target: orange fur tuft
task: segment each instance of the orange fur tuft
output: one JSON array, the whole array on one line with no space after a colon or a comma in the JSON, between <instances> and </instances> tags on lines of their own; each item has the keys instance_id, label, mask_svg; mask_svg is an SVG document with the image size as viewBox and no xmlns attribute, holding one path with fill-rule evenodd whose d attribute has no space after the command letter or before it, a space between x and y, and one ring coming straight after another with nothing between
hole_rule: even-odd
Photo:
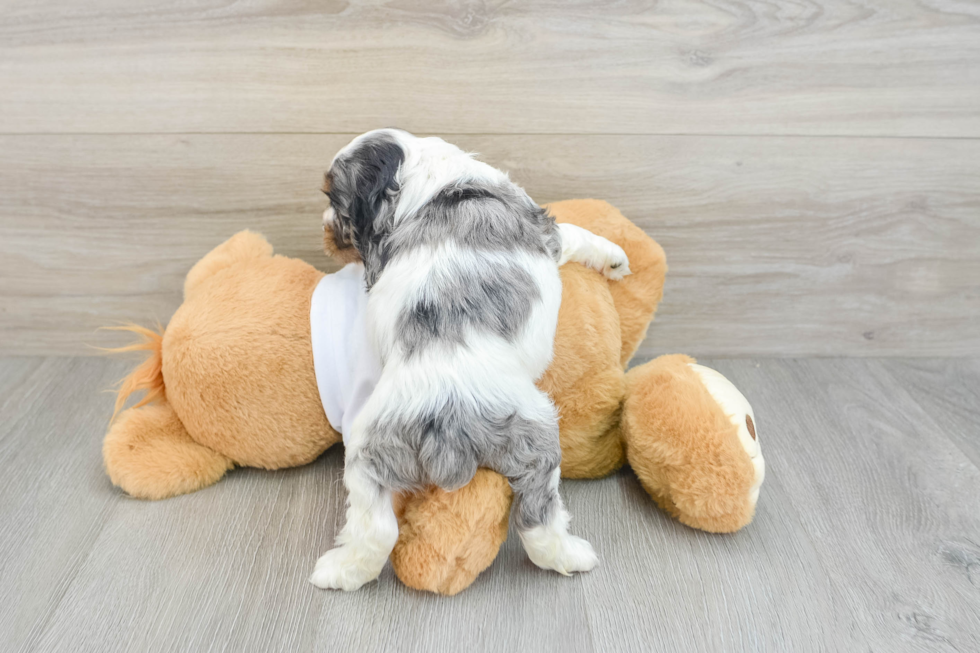
<instances>
[{"instance_id":1,"label":"orange fur tuft","mask_svg":"<svg viewBox=\"0 0 980 653\"><path fill-rule=\"evenodd\" d=\"M145 391L145 395L132 407L138 408L147 404L165 399L166 395L162 367L162 348L164 329L159 323L156 331L133 323L114 327L102 327L107 330L132 332L141 337L143 341L116 348L102 348L103 352L118 353L137 351L147 351L151 354L135 369L119 382L113 414L110 423L114 421L131 395L138 391Z\"/></svg>"}]
</instances>

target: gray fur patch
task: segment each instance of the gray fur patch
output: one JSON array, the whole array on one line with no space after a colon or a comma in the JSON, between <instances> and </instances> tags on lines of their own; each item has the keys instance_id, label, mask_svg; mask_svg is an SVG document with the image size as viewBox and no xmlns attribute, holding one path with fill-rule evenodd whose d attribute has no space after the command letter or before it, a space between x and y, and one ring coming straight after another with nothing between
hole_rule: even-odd
<instances>
[{"instance_id":1,"label":"gray fur patch","mask_svg":"<svg viewBox=\"0 0 980 653\"><path fill-rule=\"evenodd\" d=\"M521 250L548 255L557 261L560 255L560 234L551 215L535 203L518 187L512 184L487 186L470 183L451 185L440 192L414 216L407 216L391 236L389 248L392 254L424 245L436 245L443 242L452 242L461 247L479 251L510 251Z\"/></svg>"},{"instance_id":2,"label":"gray fur patch","mask_svg":"<svg viewBox=\"0 0 980 653\"><path fill-rule=\"evenodd\" d=\"M454 347L463 344L467 328L496 334L509 341L513 340L529 320L534 305L540 298L540 291L535 281L525 269L511 264L480 274L470 270L461 270L426 287L426 297L403 309L398 319L398 338L407 355L411 356L438 342Z\"/></svg>"},{"instance_id":3,"label":"gray fur patch","mask_svg":"<svg viewBox=\"0 0 980 653\"><path fill-rule=\"evenodd\" d=\"M389 260L398 254L425 245L453 242L462 247L480 251L508 251L521 250L545 254L557 262L561 251L561 240L553 216L532 201L521 188L511 183L485 185L473 182L462 182L446 187L417 212L394 223L394 213L401 190L397 181L397 173L405 158L405 153L392 135L383 132L364 139L352 150L336 161L326 176L326 189L335 212L334 234L339 248L354 245L364 261L367 286L371 288L383 272Z\"/></svg>"},{"instance_id":4,"label":"gray fur patch","mask_svg":"<svg viewBox=\"0 0 980 653\"><path fill-rule=\"evenodd\" d=\"M534 203L521 188L511 183L459 182L446 187L416 213L393 220L401 191L397 169L405 162L405 153L392 135L384 132L365 139L332 166L327 188L335 214L337 237L356 247L363 258L369 291L382 275L389 261L423 247L450 243L475 253L522 251L559 260L562 238L552 215ZM516 406L474 405L452 394L429 398L434 404L422 414L404 415L393 405L368 425L358 448L349 450L346 465L362 467L383 487L395 490L416 489L432 483L450 491L467 484L481 465L507 476L515 493L514 519L522 531L551 521L561 501L552 479L561 459L557 419L534 421L521 417ZM541 301L541 290L529 272L517 264L496 264L500 257L483 256L485 264L428 276L422 289L423 299L403 308L398 316L398 342L410 355L441 342L453 347L463 346L466 329L471 328L513 341L527 323L536 304ZM549 401L543 393L534 400Z\"/></svg>"},{"instance_id":5,"label":"gray fur patch","mask_svg":"<svg viewBox=\"0 0 980 653\"><path fill-rule=\"evenodd\" d=\"M347 461L348 465L365 465L380 485L395 490L411 490L433 484L449 491L462 487L471 481L479 466L493 469L508 478L515 493L516 507L514 514L516 525L522 530L550 522L558 505L558 492L552 485L552 476L562 461L557 423L541 423L522 418L515 411L503 412L497 407L476 407L451 395L442 405L414 418L397 417L377 420L369 426L365 444Z\"/></svg>"},{"instance_id":6,"label":"gray fur patch","mask_svg":"<svg viewBox=\"0 0 980 653\"><path fill-rule=\"evenodd\" d=\"M326 175L325 188L335 213L334 236L339 248L354 246L364 262L367 287L373 286L389 259L391 235L395 204L399 191L396 175L405 157L404 151L391 134L379 133L366 138L353 150L336 161Z\"/></svg>"}]
</instances>

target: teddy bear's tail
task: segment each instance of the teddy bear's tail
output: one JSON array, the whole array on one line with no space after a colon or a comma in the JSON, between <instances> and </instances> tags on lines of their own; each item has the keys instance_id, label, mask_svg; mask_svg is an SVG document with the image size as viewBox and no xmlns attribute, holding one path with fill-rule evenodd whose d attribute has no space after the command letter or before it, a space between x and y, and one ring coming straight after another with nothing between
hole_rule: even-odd
<instances>
[{"instance_id":1,"label":"teddy bear's tail","mask_svg":"<svg viewBox=\"0 0 980 653\"><path fill-rule=\"evenodd\" d=\"M145 499L161 499L198 490L219 481L234 464L227 457L198 443L192 438L166 398L166 390L162 371L163 351L163 327L154 330L130 324L109 329L131 332L141 337L141 341L128 346L106 350L110 352L147 351L150 355L119 383L113 416L103 444L103 458L108 475L113 483L132 496ZM132 407L122 410L130 395L143 390L145 395Z\"/></svg>"},{"instance_id":2,"label":"teddy bear's tail","mask_svg":"<svg viewBox=\"0 0 980 653\"><path fill-rule=\"evenodd\" d=\"M149 355L141 364L119 382L113 414L110 423L114 422L128 399L135 391L145 391L144 395L133 407L138 408L150 403L164 400L166 396L164 380L162 370L163 327L159 325L156 330L133 324L111 327L102 327L106 330L124 331L133 333L141 337L141 341L123 347L104 349L109 353L118 353L136 351L148 351Z\"/></svg>"}]
</instances>

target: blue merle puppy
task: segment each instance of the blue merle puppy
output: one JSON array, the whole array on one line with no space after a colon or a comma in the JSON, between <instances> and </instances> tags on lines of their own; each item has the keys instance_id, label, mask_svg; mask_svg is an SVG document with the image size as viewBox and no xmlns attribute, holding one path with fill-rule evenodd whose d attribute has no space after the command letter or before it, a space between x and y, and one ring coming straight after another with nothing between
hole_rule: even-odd
<instances>
[{"instance_id":1,"label":"blue merle puppy","mask_svg":"<svg viewBox=\"0 0 980 653\"><path fill-rule=\"evenodd\" d=\"M559 224L503 173L439 138L419 138L401 130L383 129L360 135L337 154L325 179L330 206L323 216L338 249L355 248L363 262L368 292L367 325L383 369L376 387L346 435L345 484L348 491L347 519L334 548L320 558L310 580L318 587L353 590L378 577L399 536L391 493L434 484L449 491L466 485L481 465L507 476L515 494L515 523L528 556L537 566L566 574L591 570L598 562L590 543L567 532L569 518L558 491L561 455L557 412L549 397L534 385L550 364L561 296L560 265L569 260L581 262L616 280L629 273L627 256L619 246L575 226Z\"/></svg>"}]
</instances>

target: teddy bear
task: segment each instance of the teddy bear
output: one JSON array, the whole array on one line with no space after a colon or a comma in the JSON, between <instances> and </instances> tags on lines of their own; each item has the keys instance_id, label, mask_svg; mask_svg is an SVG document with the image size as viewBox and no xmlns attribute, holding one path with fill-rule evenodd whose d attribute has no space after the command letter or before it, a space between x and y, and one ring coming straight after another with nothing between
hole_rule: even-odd
<instances>
[{"instance_id":1,"label":"teddy bear","mask_svg":"<svg viewBox=\"0 0 980 653\"><path fill-rule=\"evenodd\" d=\"M160 333L133 325L118 327L142 335L144 341L115 351L149 351L148 358L120 383L113 419L103 442L103 460L111 482L135 498L161 499L199 490L215 483L237 465L275 470L310 463L342 437L327 419L311 339L311 299L325 274L305 262L273 254L272 246L259 234L243 231L218 246L192 267L184 283L184 301ZM742 394L721 375L682 355L665 355L627 370L660 302L667 267L662 247L608 203L598 200L568 200L546 206L559 222L573 223L617 244L625 250L633 274L614 282L574 262L561 267L563 290L552 363L538 385L549 394L559 410L563 478L601 478L629 464L655 503L672 517L693 528L720 533L736 531L752 521L765 471L753 410ZM512 496L506 478L481 468L469 484L453 493L433 487L395 497L400 534L390 560L398 578L410 587L450 596L466 588L491 564L507 535ZM354 261L350 251L337 251L329 234L324 234L325 249L345 264ZM146 394L132 407L122 410L129 396L140 390Z\"/></svg>"}]
</instances>

